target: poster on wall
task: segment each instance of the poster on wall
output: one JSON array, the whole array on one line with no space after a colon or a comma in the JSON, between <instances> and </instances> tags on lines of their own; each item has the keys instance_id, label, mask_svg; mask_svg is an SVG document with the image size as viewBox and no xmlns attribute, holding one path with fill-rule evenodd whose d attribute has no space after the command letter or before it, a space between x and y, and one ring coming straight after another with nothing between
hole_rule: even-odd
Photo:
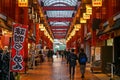
<instances>
[{"instance_id":1,"label":"poster on wall","mask_svg":"<svg viewBox=\"0 0 120 80\"><path fill-rule=\"evenodd\" d=\"M96 47L95 50L95 60L101 60L101 55L100 57L101 53L101 48L100 47Z\"/></svg>"},{"instance_id":2,"label":"poster on wall","mask_svg":"<svg viewBox=\"0 0 120 80\"><path fill-rule=\"evenodd\" d=\"M24 50L25 41L28 28L28 26L26 25L18 24L14 24L13 27L13 34L12 43L12 47L11 62L10 69L14 72L24 71L24 68L25 64L24 59L25 55Z\"/></svg>"}]
</instances>

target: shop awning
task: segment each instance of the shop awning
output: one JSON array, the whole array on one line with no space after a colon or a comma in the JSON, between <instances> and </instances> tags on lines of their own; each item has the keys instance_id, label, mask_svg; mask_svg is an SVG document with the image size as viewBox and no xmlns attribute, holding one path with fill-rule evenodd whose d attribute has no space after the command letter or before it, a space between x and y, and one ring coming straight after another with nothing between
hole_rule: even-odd
<instances>
[{"instance_id":1,"label":"shop awning","mask_svg":"<svg viewBox=\"0 0 120 80\"><path fill-rule=\"evenodd\" d=\"M117 19L111 28L109 25L109 24L105 26L104 30L100 30L97 34L99 36L103 34L107 33L111 31L113 31L117 29L120 29L120 19Z\"/></svg>"},{"instance_id":2,"label":"shop awning","mask_svg":"<svg viewBox=\"0 0 120 80\"><path fill-rule=\"evenodd\" d=\"M4 20L0 19L0 27L8 30L12 30L12 28L7 25L5 24L7 24Z\"/></svg>"},{"instance_id":3,"label":"shop awning","mask_svg":"<svg viewBox=\"0 0 120 80\"><path fill-rule=\"evenodd\" d=\"M120 27L120 19L118 19L115 23L111 29L112 30L119 29Z\"/></svg>"}]
</instances>

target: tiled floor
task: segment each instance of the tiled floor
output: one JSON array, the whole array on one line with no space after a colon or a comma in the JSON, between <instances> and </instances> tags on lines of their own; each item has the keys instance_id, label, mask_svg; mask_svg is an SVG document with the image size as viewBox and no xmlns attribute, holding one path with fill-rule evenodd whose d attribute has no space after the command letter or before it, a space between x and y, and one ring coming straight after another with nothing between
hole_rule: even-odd
<instances>
[{"instance_id":1,"label":"tiled floor","mask_svg":"<svg viewBox=\"0 0 120 80\"><path fill-rule=\"evenodd\" d=\"M34 69L32 70L30 70L26 73L28 74L20 74L20 80L71 80L69 77L68 65L67 65L65 60L61 60L61 58L54 58L54 62L53 63L51 62L47 62L47 61L41 64ZM85 77L84 79L81 79L81 73L80 75L79 65L77 65L76 70L76 71L75 75L74 80L100 80L98 77L97 75L97 77L91 73L87 68L86 72Z\"/></svg>"}]
</instances>

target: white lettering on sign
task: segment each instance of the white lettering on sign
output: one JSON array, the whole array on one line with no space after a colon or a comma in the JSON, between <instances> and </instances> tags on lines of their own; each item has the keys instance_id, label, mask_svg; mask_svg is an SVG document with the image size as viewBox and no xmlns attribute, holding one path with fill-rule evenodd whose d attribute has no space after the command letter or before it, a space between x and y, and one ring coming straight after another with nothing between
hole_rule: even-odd
<instances>
[{"instance_id":1,"label":"white lettering on sign","mask_svg":"<svg viewBox=\"0 0 120 80\"><path fill-rule=\"evenodd\" d=\"M23 43L25 39L26 29L24 28L22 28L18 26L19 27L14 28L14 32L13 39L14 43L13 47L16 51L16 53L14 57L13 58L13 62L16 64L12 66L12 69L15 70L22 70L23 68L22 61L23 63L23 58L20 54L20 49L21 51L23 47L22 43Z\"/></svg>"}]
</instances>

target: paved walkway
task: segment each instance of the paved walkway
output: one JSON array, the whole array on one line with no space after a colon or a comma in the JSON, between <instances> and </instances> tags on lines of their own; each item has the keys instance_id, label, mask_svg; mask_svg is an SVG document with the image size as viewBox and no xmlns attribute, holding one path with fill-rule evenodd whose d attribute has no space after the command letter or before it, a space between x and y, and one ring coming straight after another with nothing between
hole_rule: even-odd
<instances>
[{"instance_id":1,"label":"paved walkway","mask_svg":"<svg viewBox=\"0 0 120 80\"><path fill-rule=\"evenodd\" d=\"M69 76L69 68L67 63L66 65L66 61L61 59L62 58L54 58L54 62L47 62L47 61L43 63L42 63L39 65L34 69L28 69L30 70L26 73L28 74L22 74L21 72L20 76L20 80L71 80ZM89 67L91 66L87 65L85 76L85 78L83 79L81 79L80 69L79 68L79 64L77 64L76 69L74 80L111 80L109 79L111 78L106 75L101 73L93 74L91 73ZM112 80L120 80L120 77L114 77L114 79Z\"/></svg>"},{"instance_id":2,"label":"paved walkway","mask_svg":"<svg viewBox=\"0 0 120 80\"><path fill-rule=\"evenodd\" d=\"M70 80L69 76L68 65L67 65L65 60L61 60L61 58L55 58L53 63L51 62L47 62L47 61L41 64L34 69L32 70L30 70L26 73L28 74L19 74L21 75L20 80ZM76 70L75 76L74 80L100 80L100 79L91 73L90 72L87 68L86 72L85 77L84 79L81 79L81 73L80 75L79 65L77 65Z\"/></svg>"}]
</instances>

